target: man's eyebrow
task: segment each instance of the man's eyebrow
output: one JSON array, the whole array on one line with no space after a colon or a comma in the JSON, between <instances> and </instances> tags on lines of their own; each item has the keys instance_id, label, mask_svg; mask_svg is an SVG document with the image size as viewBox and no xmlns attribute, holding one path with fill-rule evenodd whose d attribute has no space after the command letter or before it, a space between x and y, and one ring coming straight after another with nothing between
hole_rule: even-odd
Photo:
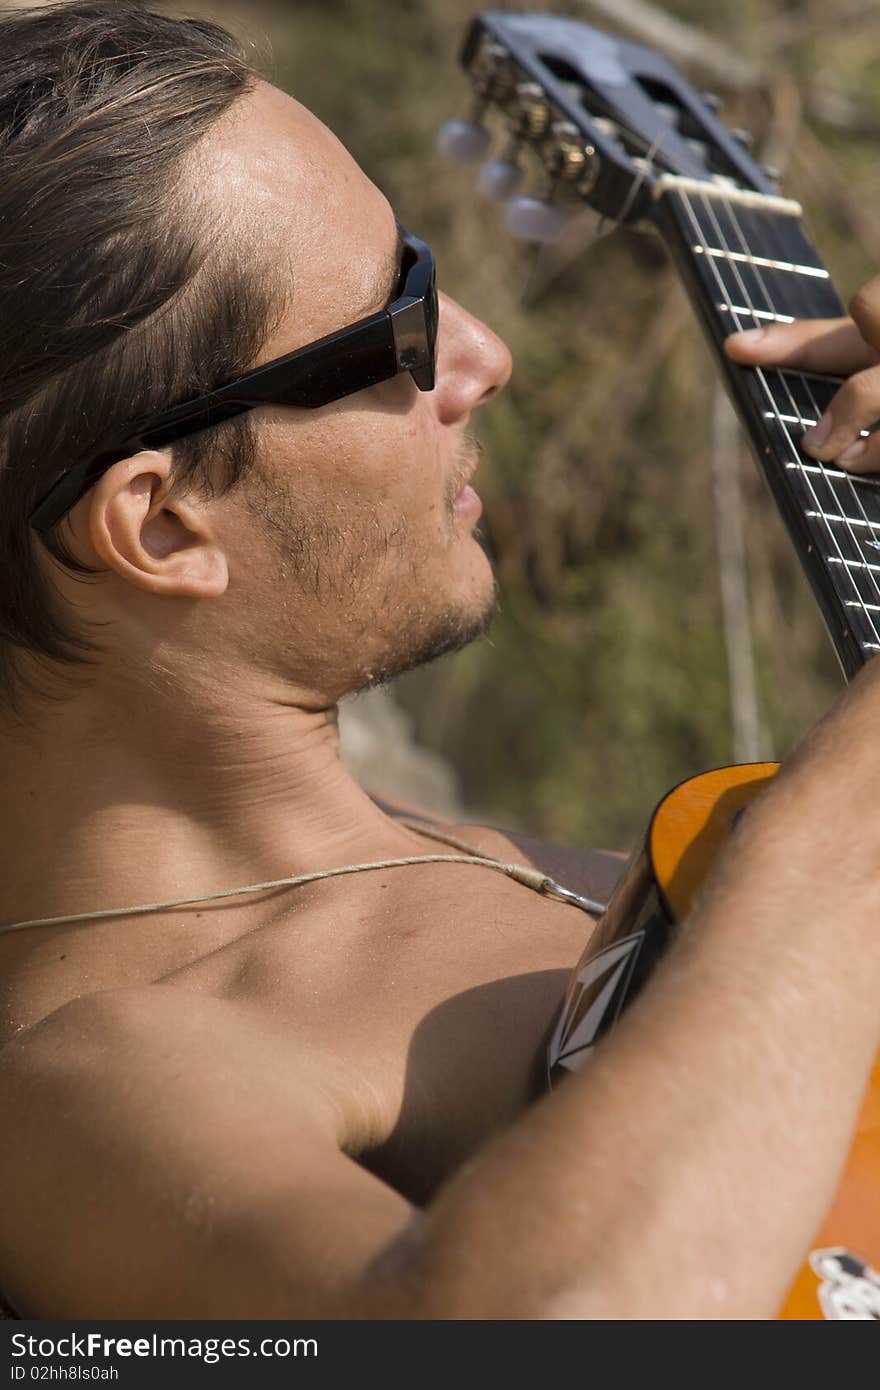
<instances>
[{"instance_id":1,"label":"man's eyebrow","mask_svg":"<svg viewBox=\"0 0 880 1390\"><path fill-rule=\"evenodd\" d=\"M404 234L400 223L396 221L396 240L392 253L385 261L381 272L377 277L375 284L375 294L372 302L385 307L393 295L398 283L404 248Z\"/></svg>"}]
</instances>

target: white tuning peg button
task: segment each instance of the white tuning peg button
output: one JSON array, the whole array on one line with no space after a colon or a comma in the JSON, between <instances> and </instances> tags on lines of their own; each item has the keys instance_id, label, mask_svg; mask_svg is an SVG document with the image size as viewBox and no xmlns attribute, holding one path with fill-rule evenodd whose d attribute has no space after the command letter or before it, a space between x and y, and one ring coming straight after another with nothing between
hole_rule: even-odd
<instances>
[{"instance_id":1,"label":"white tuning peg button","mask_svg":"<svg viewBox=\"0 0 880 1390\"><path fill-rule=\"evenodd\" d=\"M518 196L511 199L507 205L506 218L507 230L518 239L539 243L551 243L558 240L562 232L566 218L565 209L559 204L528 196Z\"/></svg>"},{"instance_id":2,"label":"white tuning peg button","mask_svg":"<svg viewBox=\"0 0 880 1390\"><path fill-rule=\"evenodd\" d=\"M510 160L502 159L494 159L485 163L480 172L477 185L479 194L483 197L491 200L504 201L511 197L519 186L523 176L523 171L520 165Z\"/></svg>"},{"instance_id":3,"label":"white tuning peg button","mask_svg":"<svg viewBox=\"0 0 880 1390\"><path fill-rule=\"evenodd\" d=\"M461 119L446 121L437 135L436 147L440 155L457 163L471 163L485 158L489 148L491 137L489 131L479 124Z\"/></svg>"}]
</instances>

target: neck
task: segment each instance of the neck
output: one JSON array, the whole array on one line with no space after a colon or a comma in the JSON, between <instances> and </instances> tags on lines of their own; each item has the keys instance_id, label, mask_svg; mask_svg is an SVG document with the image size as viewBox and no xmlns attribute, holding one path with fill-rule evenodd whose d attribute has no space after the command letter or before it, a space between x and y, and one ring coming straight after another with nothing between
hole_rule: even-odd
<instances>
[{"instance_id":1,"label":"neck","mask_svg":"<svg viewBox=\"0 0 880 1390\"><path fill-rule=\"evenodd\" d=\"M178 687L172 691L117 677L78 691L69 700L40 707L26 725L0 724L2 883L0 890L0 921L166 898L308 871L385 849L392 827L340 762L336 707L316 708L305 693L270 688L217 671L222 704Z\"/></svg>"}]
</instances>

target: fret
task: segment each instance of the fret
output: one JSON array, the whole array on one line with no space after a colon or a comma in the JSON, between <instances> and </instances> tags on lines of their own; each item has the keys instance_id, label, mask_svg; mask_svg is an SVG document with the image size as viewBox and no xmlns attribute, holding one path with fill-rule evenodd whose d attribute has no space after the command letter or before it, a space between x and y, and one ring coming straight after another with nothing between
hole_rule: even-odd
<instances>
[{"instance_id":1,"label":"fret","mask_svg":"<svg viewBox=\"0 0 880 1390\"><path fill-rule=\"evenodd\" d=\"M771 321L789 323L795 322L795 317L791 315L784 315L772 312L739 305L724 303L716 303L716 307L720 312L755 318L762 321Z\"/></svg>"},{"instance_id":2,"label":"fret","mask_svg":"<svg viewBox=\"0 0 880 1390\"><path fill-rule=\"evenodd\" d=\"M767 212L759 207L735 205L722 198L701 195L687 209L693 235L689 243L723 253L719 256L699 252L695 260L705 284L719 290L714 299L793 317L834 316L841 310L827 272L802 232L796 217ZM791 266L821 273L802 275L784 267ZM749 326L743 315L743 326Z\"/></svg>"},{"instance_id":3,"label":"fret","mask_svg":"<svg viewBox=\"0 0 880 1390\"><path fill-rule=\"evenodd\" d=\"M864 601L880 602L880 566L871 562L867 557L871 552L863 548L864 532L833 525L818 524L813 528L814 544L817 553L824 556L825 562L836 567L836 578L842 599L857 597Z\"/></svg>"},{"instance_id":4,"label":"fret","mask_svg":"<svg viewBox=\"0 0 880 1390\"><path fill-rule=\"evenodd\" d=\"M833 573L839 576L840 597L849 621L853 627L857 629L862 640L880 641L880 618L873 616L873 610L880 602L880 585L875 574L865 567L851 561L845 565L834 556L827 556L827 562Z\"/></svg>"},{"instance_id":5,"label":"fret","mask_svg":"<svg viewBox=\"0 0 880 1390\"><path fill-rule=\"evenodd\" d=\"M880 479L851 474L800 455L802 432L816 424L841 384L837 378L785 368L739 369L725 357L719 343L733 330L808 317L834 318L844 311L825 267L804 233L797 205L731 197L697 183L684 191L672 187L661 196L659 222L713 337L758 458L815 591L844 668L851 676L869 655L880 650Z\"/></svg>"},{"instance_id":6,"label":"fret","mask_svg":"<svg viewBox=\"0 0 880 1390\"><path fill-rule=\"evenodd\" d=\"M746 251L758 251L768 260L785 260L821 267L821 260L805 236L800 223L794 218L787 219L762 217L747 209L741 212L722 208L715 219L725 232L725 240L731 248ZM775 307L798 317L833 316L837 313L840 301L826 272L823 276L806 277L764 270L755 265L754 278L764 284Z\"/></svg>"},{"instance_id":7,"label":"fret","mask_svg":"<svg viewBox=\"0 0 880 1390\"><path fill-rule=\"evenodd\" d=\"M880 641L880 620L872 615L872 605L878 604L878 588L871 578L855 570L843 570L838 566L837 571L840 576L840 598L842 607L849 623L862 641L869 640Z\"/></svg>"},{"instance_id":8,"label":"fret","mask_svg":"<svg viewBox=\"0 0 880 1390\"><path fill-rule=\"evenodd\" d=\"M852 559L845 559L834 556L825 557L829 563L837 565L846 565L848 568L865 570L880 573L880 564L871 564L864 561L860 561Z\"/></svg>"},{"instance_id":9,"label":"fret","mask_svg":"<svg viewBox=\"0 0 880 1390\"><path fill-rule=\"evenodd\" d=\"M831 544L832 553L843 563L860 563L871 559L869 551L878 549L870 544L870 539L876 532L871 528L877 528L880 535L880 523L871 521L866 518L857 526L851 525L848 521L838 520L824 513L808 513L808 516L816 519L816 525L811 528L820 537L823 548Z\"/></svg>"},{"instance_id":10,"label":"fret","mask_svg":"<svg viewBox=\"0 0 880 1390\"><path fill-rule=\"evenodd\" d=\"M704 294L711 298L714 314L719 314L718 304L728 306L722 313L738 322L743 327L756 326L762 315L771 315L788 321L805 317L835 317L839 304L835 297L829 300L827 287L822 285L820 293L816 294L816 282L796 282L779 272L758 272L746 265L704 259L696 263ZM725 334L731 330L730 321L720 325ZM809 294L804 294L802 285L808 286Z\"/></svg>"},{"instance_id":11,"label":"fret","mask_svg":"<svg viewBox=\"0 0 880 1390\"><path fill-rule=\"evenodd\" d=\"M804 416L788 415L782 410L768 410L763 412L763 418L770 421L780 422L784 424L792 424L808 428L818 424L818 418L814 416ZM859 431L859 437L866 438L871 436L872 430L863 429Z\"/></svg>"},{"instance_id":12,"label":"fret","mask_svg":"<svg viewBox=\"0 0 880 1390\"><path fill-rule=\"evenodd\" d=\"M828 555L825 559L836 578L839 596L843 604L855 603L858 609L867 609L867 605L880 602L880 585L876 574L862 563L855 561L842 562L836 555ZM880 640L880 623L874 623L875 632L864 634Z\"/></svg>"},{"instance_id":13,"label":"fret","mask_svg":"<svg viewBox=\"0 0 880 1390\"><path fill-rule=\"evenodd\" d=\"M826 479L847 480L852 481L853 475L829 465L814 463L807 463L799 461L787 461L784 466L788 470L795 470L812 475L817 475ZM862 480L868 482L871 480Z\"/></svg>"},{"instance_id":14,"label":"fret","mask_svg":"<svg viewBox=\"0 0 880 1390\"><path fill-rule=\"evenodd\" d=\"M798 317L811 316L828 316L837 305L837 298L827 280L795 276L786 272L764 268L755 260L743 263L733 262L730 267L739 291L737 300L758 308ZM764 246L782 251L784 243L777 238L778 229L750 213L746 216L750 229L746 229L741 218L722 209L712 209L712 220L725 244L732 250L749 244L749 237L759 238Z\"/></svg>"},{"instance_id":15,"label":"fret","mask_svg":"<svg viewBox=\"0 0 880 1390\"><path fill-rule=\"evenodd\" d=\"M841 601L856 600L859 607L880 602L880 564L872 563L872 551L880 551L880 496L876 491L864 497L852 486L848 474L838 483L819 474L808 476L799 471L791 480L793 497L801 508L810 539L810 551L827 565L831 581Z\"/></svg>"},{"instance_id":16,"label":"fret","mask_svg":"<svg viewBox=\"0 0 880 1390\"><path fill-rule=\"evenodd\" d=\"M805 518L833 524L836 519L858 518L865 527L880 527L880 495L876 484L856 483L850 475L837 471L793 464L789 478L790 486L803 507Z\"/></svg>"},{"instance_id":17,"label":"fret","mask_svg":"<svg viewBox=\"0 0 880 1390\"><path fill-rule=\"evenodd\" d=\"M860 516L880 525L880 495L877 482L866 479L858 479L853 475L821 465L796 463L792 465L788 482L805 498L805 506L812 508L824 516Z\"/></svg>"},{"instance_id":18,"label":"fret","mask_svg":"<svg viewBox=\"0 0 880 1390\"><path fill-rule=\"evenodd\" d=\"M789 457L793 451L798 452L803 431L819 419L833 396L837 383L833 381L810 379L804 375L788 371L762 370L756 376L763 397L761 413L767 428L787 441Z\"/></svg>"},{"instance_id":19,"label":"fret","mask_svg":"<svg viewBox=\"0 0 880 1390\"><path fill-rule=\"evenodd\" d=\"M800 265L781 260L776 260L743 252L704 245L698 243L691 246L695 254L702 254L734 262L741 262L750 266L783 271L799 275L823 279L829 279L829 272L820 266Z\"/></svg>"},{"instance_id":20,"label":"fret","mask_svg":"<svg viewBox=\"0 0 880 1390\"><path fill-rule=\"evenodd\" d=\"M880 529L880 521L871 521L866 518L856 518L848 516L830 514L824 512L807 510L805 514L808 518L821 520L827 523L838 524L844 524L850 527L862 528L867 527ZM880 541L866 540L864 544L880 547Z\"/></svg>"},{"instance_id":21,"label":"fret","mask_svg":"<svg viewBox=\"0 0 880 1390\"><path fill-rule=\"evenodd\" d=\"M740 322L732 324L733 328L755 326L755 311L788 314L793 305L780 294L774 294L772 300L762 285L757 282L754 271L729 260L716 260L711 262L703 261L701 267L709 267L704 276L706 291L710 293L715 304L725 304L729 306L726 312ZM727 325L726 331L730 331L732 325Z\"/></svg>"},{"instance_id":22,"label":"fret","mask_svg":"<svg viewBox=\"0 0 880 1390\"><path fill-rule=\"evenodd\" d=\"M808 428L818 423L818 420L814 417L803 417L785 414L784 411L763 411L763 418L767 420L788 424L792 424Z\"/></svg>"}]
</instances>

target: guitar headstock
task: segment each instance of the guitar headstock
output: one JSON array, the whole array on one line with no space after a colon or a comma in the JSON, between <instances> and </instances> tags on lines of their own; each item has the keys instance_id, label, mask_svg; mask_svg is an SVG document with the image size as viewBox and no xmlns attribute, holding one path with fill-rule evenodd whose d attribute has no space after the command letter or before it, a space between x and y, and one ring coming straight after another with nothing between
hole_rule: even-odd
<instances>
[{"instance_id":1,"label":"guitar headstock","mask_svg":"<svg viewBox=\"0 0 880 1390\"><path fill-rule=\"evenodd\" d=\"M665 174L773 196L774 180L746 153L747 132L729 130L717 119L714 102L696 92L665 57L643 46L604 33L574 19L545 14L486 11L474 18L463 48L462 62L474 85L476 108L473 122L449 122L440 135L440 150L461 162L481 158L488 150L490 135L478 122L491 111L507 130L509 143L501 158L489 161L480 176L480 190L486 197L510 198L519 184L521 153L531 149L546 172L555 200L519 199L535 204L534 213L536 240L550 240L563 215L558 196L584 201L604 217L625 223L651 218L656 184ZM551 209L542 227L539 207ZM528 236L526 215L522 235Z\"/></svg>"}]
</instances>

